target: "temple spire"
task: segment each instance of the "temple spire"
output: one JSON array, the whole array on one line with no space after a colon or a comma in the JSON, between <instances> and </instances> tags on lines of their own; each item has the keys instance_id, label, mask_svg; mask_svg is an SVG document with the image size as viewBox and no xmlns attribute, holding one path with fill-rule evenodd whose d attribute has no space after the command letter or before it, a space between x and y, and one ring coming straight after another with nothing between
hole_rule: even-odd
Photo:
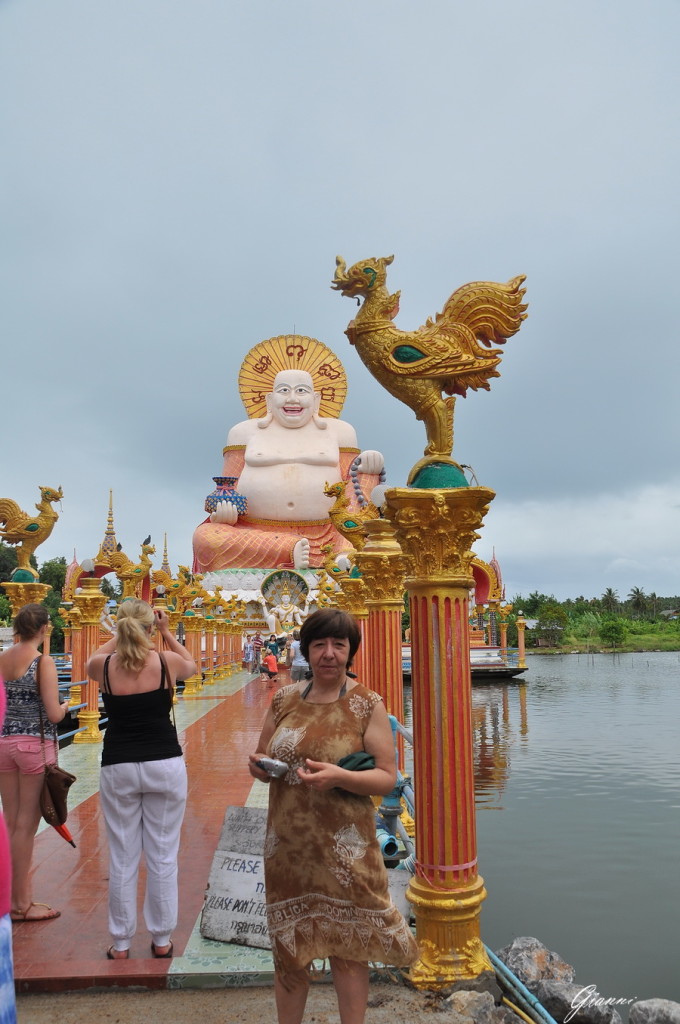
<instances>
[{"instance_id":1,"label":"temple spire","mask_svg":"<svg viewBox=\"0 0 680 1024\"><path fill-rule=\"evenodd\" d=\"M107 519L107 525L104 537L101 543L96 561L104 560L118 549L118 543L115 534L113 511L113 505L112 490L110 490L108 518Z\"/></svg>"},{"instance_id":2,"label":"temple spire","mask_svg":"<svg viewBox=\"0 0 680 1024\"><path fill-rule=\"evenodd\" d=\"M161 566L161 570L168 573L168 575L172 575L171 569L168 561L167 544L167 532L164 535L164 542L163 561Z\"/></svg>"}]
</instances>

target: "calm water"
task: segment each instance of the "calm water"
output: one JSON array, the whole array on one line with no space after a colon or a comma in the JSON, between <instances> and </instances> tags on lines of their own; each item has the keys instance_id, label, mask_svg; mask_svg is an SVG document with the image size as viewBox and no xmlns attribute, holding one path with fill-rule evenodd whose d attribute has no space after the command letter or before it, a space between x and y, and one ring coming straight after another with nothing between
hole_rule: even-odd
<instances>
[{"instance_id":1,"label":"calm water","mask_svg":"<svg viewBox=\"0 0 680 1024\"><path fill-rule=\"evenodd\" d=\"M603 996L640 999L658 997L680 1001L680 974L677 954L680 931L680 654L534 656L529 659L525 684L474 685L473 695L479 864L489 895L482 908L482 938L494 950L520 935L534 935L575 967L579 984L595 983Z\"/></svg>"}]
</instances>

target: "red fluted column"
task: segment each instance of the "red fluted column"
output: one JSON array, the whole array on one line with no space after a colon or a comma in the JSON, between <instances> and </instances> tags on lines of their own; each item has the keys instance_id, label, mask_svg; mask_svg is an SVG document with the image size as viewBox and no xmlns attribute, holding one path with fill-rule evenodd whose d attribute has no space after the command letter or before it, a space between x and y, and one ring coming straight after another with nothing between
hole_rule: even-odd
<instances>
[{"instance_id":1,"label":"red fluted column","mask_svg":"<svg viewBox=\"0 0 680 1024\"><path fill-rule=\"evenodd\" d=\"M474 979L491 968L479 934L479 913L486 894L477 863L468 618L468 591L472 585L471 548L494 493L486 488L459 487L443 488L397 488L386 493L387 510L406 560L406 584L409 594L411 618L416 848L416 873L407 891L414 908L421 955L411 971L411 979L418 988L441 988L460 981Z\"/></svg>"},{"instance_id":2,"label":"red fluted column","mask_svg":"<svg viewBox=\"0 0 680 1024\"><path fill-rule=\"evenodd\" d=\"M371 688L381 695L388 711L403 724L404 720L402 653L402 624L404 585L404 560L391 523L385 519L372 519L365 524L366 540L363 549L356 554L356 563L362 575L366 605L368 612L366 643L369 661L369 676ZM397 740L400 768L403 768L404 746L400 735Z\"/></svg>"}]
</instances>

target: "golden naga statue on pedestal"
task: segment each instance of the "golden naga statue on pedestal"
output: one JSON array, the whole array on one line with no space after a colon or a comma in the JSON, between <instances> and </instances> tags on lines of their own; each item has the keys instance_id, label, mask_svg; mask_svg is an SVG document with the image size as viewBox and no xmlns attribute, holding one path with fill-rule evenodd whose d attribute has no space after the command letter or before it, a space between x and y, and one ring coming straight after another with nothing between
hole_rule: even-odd
<instances>
[{"instance_id":1,"label":"golden naga statue on pedestal","mask_svg":"<svg viewBox=\"0 0 680 1024\"><path fill-rule=\"evenodd\" d=\"M452 464L454 395L465 397L467 388L489 390L489 378L499 376L500 351L493 344L501 345L518 331L526 316L522 285L525 276L515 277L505 284L492 282L473 282L460 287L450 296L442 312L415 331L401 331L392 322L398 312L400 292L390 294L386 286L387 269L394 257L366 259L347 269L345 261L338 255L332 287L348 297L364 297L364 302L345 332L368 369L387 391L414 410L418 419L424 421L428 440L424 459L414 466L409 478L409 484L429 465L436 463Z\"/></svg>"},{"instance_id":2,"label":"golden naga statue on pedestal","mask_svg":"<svg viewBox=\"0 0 680 1024\"><path fill-rule=\"evenodd\" d=\"M12 580L18 582L27 582L38 580L38 574L30 564L30 559L37 547L45 541L51 534L59 514L52 508L52 504L64 498L61 486L58 490L48 487L40 486L41 500L35 507L38 511L38 516L34 517L24 512L16 502L8 498L0 498L0 522L4 527L0 532L0 540L5 543L16 546L17 560L17 567L12 576Z\"/></svg>"}]
</instances>

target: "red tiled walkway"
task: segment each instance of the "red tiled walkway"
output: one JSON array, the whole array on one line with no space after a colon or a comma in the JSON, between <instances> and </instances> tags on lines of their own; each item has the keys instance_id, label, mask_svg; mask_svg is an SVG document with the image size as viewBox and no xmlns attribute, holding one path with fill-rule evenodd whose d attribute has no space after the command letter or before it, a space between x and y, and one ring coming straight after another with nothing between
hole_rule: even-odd
<instances>
[{"instance_id":1,"label":"red tiled walkway","mask_svg":"<svg viewBox=\"0 0 680 1024\"><path fill-rule=\"evenodd\" d=\"M164 989L170 961L152 959L139 901L138 931L131 947L131 960L111 962L104 955L110 942L107 923L107 843L97 793L70 811L68 823L78 847L75 851L52 829L46 829L36 839L33 877L35 898L47 901L62 911L60 919L42 923L20 924L13 927L16 991L56 991L100 985L107 986L140 984ZM189 792L179 857L179 922L173 936L176 955L181 955L200 912L211 865L227 806L245 804L253 782L247 770L247 755L255 749L263 718L274 688L262 684L257 677L233 695L221 698L219 704L180 734L188 767ZM205 688L192 700L215 699L210 687ZM143 865L140 874L140 893L144 875ZM282 672L279 683L288 682Z\"/></svg>"}]
</instances>

